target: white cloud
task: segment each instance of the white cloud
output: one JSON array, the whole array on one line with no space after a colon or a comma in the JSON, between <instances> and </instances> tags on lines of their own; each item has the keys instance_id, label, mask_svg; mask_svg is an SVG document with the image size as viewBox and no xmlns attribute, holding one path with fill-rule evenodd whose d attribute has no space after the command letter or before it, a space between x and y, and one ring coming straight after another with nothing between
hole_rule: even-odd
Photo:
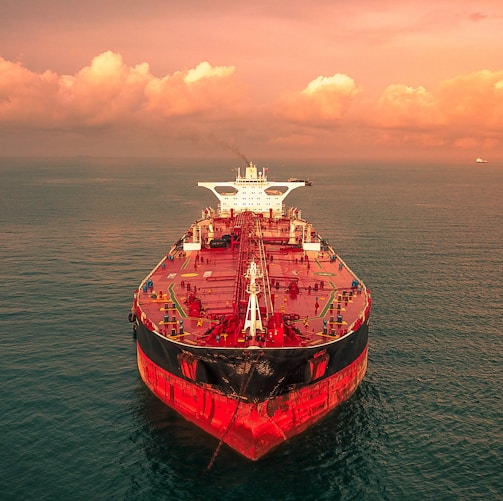
<instances>
[{"instance_id":1,"label":"white cloud","mask_svg":"<svg viewBox=\"0 0 503 501\"><path fill-rule=\"evenodd\" d=\"M341 119L347 111L353 99L361 92L352 78L347 75L339 73L328 77L320 76L313 80L301 91L296 94L285 97L282 99L278 107L278 114L283 117L296 122L304 122L305 124L318 125L321 123L332 123Z\"/></svg>"},{"instance_id":2,"label":"white cloud","mask_svg":"<svg viewBox=\"0 0 503 501\"><path fill-rule=\"evenodd\" d=\"M329 77L319 76L316 79L312 80L302 92L302 93L310 95L320 92L335 92L339 94L344 94L349 96L354 95L358 92L354 80L347 75L339 73Z\"/></svg>"},{"instance_id":3,"label":"white cloud","mask_svg":"<svg viewBox=\"0 0 503 501\"><path fill-rule=\"evenodd\" d=\"M205 78L218 77L222 78L229 76L234 73L235 69L233 66L224 66L212 67L208 62L204 61L204 62L199 63L197 67L188 71L186 76L184 77L184 81L189 84L193 83Z\"/></svg>"}]
</instances>

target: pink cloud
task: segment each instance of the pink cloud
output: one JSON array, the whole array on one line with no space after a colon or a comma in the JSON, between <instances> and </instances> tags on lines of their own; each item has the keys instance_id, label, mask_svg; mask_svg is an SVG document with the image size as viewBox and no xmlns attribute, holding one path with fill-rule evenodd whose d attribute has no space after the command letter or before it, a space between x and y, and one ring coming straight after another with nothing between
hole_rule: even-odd
<instances>
[{"instance_id":1,"label":"pink cloud","mask_svg":"<svg viewBox=\"0 0 503 501\"><path fill-rule=\"evenodd\" d=\"M394 84L387 87L379 99L377 104L376 113L373 120L377 125L388 128L415 128L432 127L438 123L438 114L434 96L423 87L412 87L401 84Z\"/></svg>"},{"instance_id":2,"label":"pink cloud","mask_svg":"<svg viewBox=\"0 0 503 501\"><path fill-rule=\"evenodd\" d=\"M176 72L172 75L161 78L152 78L145 87L146 107L150 111L160 113L163 117L191 115L211 110L219 115L228 114L244 100L238 85L233 78L235 68L231 66L212 67L208 62L202 62L194 68L184 72L180 71Z\"/></svg>"},{"instance_id":3,"label":"pink cloud","mask_svg":"<svg viewBox=\"0 0 503 501\"><path fill-rule=\"evenodd\" d=\"M376 123L381 126L392 128L399 128L450 127L454 130L471 130L476 124L478 129L487 130L503 125L503 71L495 72L486 70L458 76L440 83L436 91L431 92L422 87L413 88L408 86L395 84L387 87L377 104Z\"/></svg>"},{"instance_id":4,"label":"pink cloud","mask_svg":"<svg viewBox=\"0 0 503 501\"><path fill-rule=\"evenodd\" d=\"M113 124L117 121L133 116L141 110L145 103L144 88L153 77L149 72L149 65L145 63L132 67L125 65L120 55L108 51L94 58L89 66L82 69L75 76L63 75L58 79L57 102L61 115L62 124L81 126L96 126Z\"/></svg>"},{"instance_id":5,"label":"pink cloud","mask_svg":"<svg viewBox=\"0 0 503 501\"><path fill-rule=\"evenodd\" d=\"M54 118L54 95L58 85L58 79L57 75L49 71L39 74L35 74L24 68L21 64L8 61L0 57L0 122L30 123L34 120L44 120L50 124Z\"/></svg>"},{"instance_id":6,"label":"pink cloud","mask_svg":"<svg viewBox=\"0 0 503 501\"><path fill-rule=\"evenodd\" d=\"M123 142L130 137L150 151L153 146L188 141L209 145L212 136L241 145L252 144L253 149L264 147L288 151L334 151L343 148L357 149L388 145L410 147L415 146L432 150L449 147L455 150L466 150L478 148L495 149L503 144L503 71L484 70L456 76L441 82L433 88L395 83L387 86L379 97L364 89L349 75L341 73L317 77L300 85L297 92L281 93L268 104L253 102L252 89L241 83L235 66L215 66L203 60L190 68L179 69L162 76L155 76L146 62L129 66L120 54L108 51L93 58L89 64L71 75L59 74L49 70L39 73L31 71L20 63L0 58L0 128L6 131L16 128L50 132L55 129L73 133L76 138L97 131L104 144ZM110 129L116 135L103 135L103 129Z\"/></svg>"},{"instance_id":7,"label":"pink cloud","mask_svg":"<svg viewBox=\"0 0 503 501\"><path fill-rule=\"evenodd\" d=\"M241 91L233 76L235 67L213 67L206 61L193 68L159 78L152 76L148 63L142 63L132 67L125 64L120 54L107 51L95 57L90 64L73 75L58 75L49 71L40 74L29 71L19 63L10 62L0 58L0 123L12 123L45 129L55 127L82 128L121 125L126 121L146 122L164 117L187 115L225 109L231 114L233 104L238 102Z\"/></svg>"},{"instance_id":8,"label":"pink cloud","mask_svg":"<svg viewBox=\"0 0 503 501\"><path fill-rule=\"evenodd\" d=\"M339 73L329 77L320 76L309 82L307 86L301 91L296 94L282 98L278 106L277 112L279 116L294 122L301 122L310 125L314 125L322 123L330 123L338 121L344 116L353 100L360 92L353 79L347 75Z\"/></svg>"},{"instance_id":9,"label":"pink cloud","mask_svg":"<svg viewBox=\"0 0 503 501\"><path fill-rule=\"evenodd\" d=\"M485 70L459 76L441 82L434 91L429 91L422 87L413 87L396 84L388 86L379 99L371 121L374 127L387 130L386 138L394 137L403 143L412 141L421 146L450 145L457 149L466 149L483 145L491 149L502 143L503 117L503 71L495 72Z\"/></svg>"},{"instance_id":10,"label":"pink cloud","mask_svg":"<svg viewBox=\"0 0 503 501\"><path fill-rule=\"evenodd\" d=\"M471 127L476 126L485 130L503 127L503 71L493 72L488 70L484 70L460 76L444 81L439 87L438 93L439 109L446 124L454 126Z\"/></svg>"}]
</instances>

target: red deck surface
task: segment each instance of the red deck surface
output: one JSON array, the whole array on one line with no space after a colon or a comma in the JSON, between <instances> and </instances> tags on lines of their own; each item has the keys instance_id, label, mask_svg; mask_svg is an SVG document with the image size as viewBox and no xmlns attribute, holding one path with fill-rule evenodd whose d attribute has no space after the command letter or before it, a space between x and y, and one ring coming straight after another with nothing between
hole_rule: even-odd
<instances>
[{"instance_id":1,"label":"red deck surface","mask_svg":"<svg viewBox=\"0 0 503 501\"><path fill-rule=\"evenodd\" d=\"M175 246L146 279L137 293L135 314L152 330L184 344L225 347L241 347L256 343L266 347L319 345L342 336L350 330L356 330L369 314L369 292L357 282L357 278L328 245L321 244L320 250L304 250L298 245L289 245L290 220L286 217L273 219L266 217L252 216L253 233L245 237L241 222L231 218L214 218L212 222L215 239L241 230L241 239L224 248L210 248L203 233L201 250L184 250L182 245ZM268 335L262 340L245 340L243 325L248 297L245 289L247 281L242 278L251 259L257 261L264 271L264 278L259 281L262 292L258 297L264 327L268 327ZM283 335L275 329L274 313L287 320L295 329L295 334ZM296 238L301 239L301 230L297 229ZM266 298L270 299L268 307Z\"/></svg>"}]
</instances>

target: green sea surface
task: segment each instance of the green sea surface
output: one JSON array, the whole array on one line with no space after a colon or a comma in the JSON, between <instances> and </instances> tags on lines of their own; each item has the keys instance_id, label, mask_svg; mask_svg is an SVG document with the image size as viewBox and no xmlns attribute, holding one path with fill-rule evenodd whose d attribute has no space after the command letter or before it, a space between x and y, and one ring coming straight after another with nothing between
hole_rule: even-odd
<instances>
[{"instance_id":1,"label":"green sea surface","mask_svg":"<svg viewBox=\"0 0 503 501\"><path fill-rule=\"evenodd\" d=\"M82 158L62 159L0 159L0 273L3 289L0 301L0 331L1 335L0 492L4 500L348 500L503 499L502 321L503 317L503 169L495 165L345 164L338 162L270 162L269 179L282 180L295 176L312 178L313 186L294 191L286 203L297 207L373 292L368 373L355 395L323 420L257 462L250 462L223 446L209 472L207 468L219 443L160 403L143 385L136 367L135 343L127 319L135 287L205 207L217 205L210 191L197 187L197 181L230 181L237 160L203 162Z\"/></svg>"}]
</instances>

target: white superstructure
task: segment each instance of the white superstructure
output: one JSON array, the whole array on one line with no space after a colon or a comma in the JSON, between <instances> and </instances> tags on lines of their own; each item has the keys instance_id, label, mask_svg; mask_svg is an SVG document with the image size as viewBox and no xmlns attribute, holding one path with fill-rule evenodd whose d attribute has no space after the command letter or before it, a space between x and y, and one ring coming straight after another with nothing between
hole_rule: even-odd
<instances>
[{"instance_id":1,"label":"white superstructure","mask_svg":"<svg viewBox=\"0 0 503 501\"><path fill-rule=\"evenodd\" d=\"M271 214L276 217L281 216L284 212L284 208L283 201L292 190L305 185L305 181L291 182L269 182L267 179L267 169L265 168L258 172L257 167L250 162L246 169L244 178L241 175L240 169L237 170L236 180L232 182L199 182L198 186L206 187L212 191L219 200L219 215L224 216L235 215L241 212L249 210L256 213Z\"/></svg>"}]
</instances>

